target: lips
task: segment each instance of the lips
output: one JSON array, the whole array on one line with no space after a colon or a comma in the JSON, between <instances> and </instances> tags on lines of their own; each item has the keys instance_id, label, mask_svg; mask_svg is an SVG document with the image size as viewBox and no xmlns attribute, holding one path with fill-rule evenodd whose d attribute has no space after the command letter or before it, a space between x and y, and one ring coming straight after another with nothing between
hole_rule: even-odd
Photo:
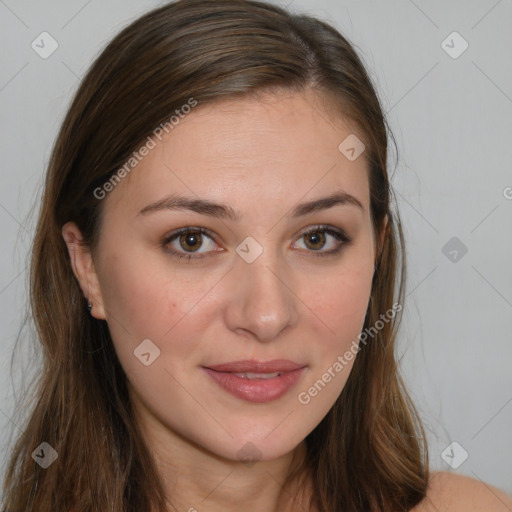
<instances>
[{"instance_id":1,"label":"lips","mask_svg":"<svg viewBox=\"0 0 512 512\"><path fill-rule=\"evenodd\" d=\"M278 359L265 362L261 362L253 360L244 360L236 361L215 365L209 365L204 367L220 372L227 373L238 373L263 374L284 373L293 371L304 367L305 366L289 360Z\"/></svg>"},{"instance_id":2,"label":"lips","mask_svg":"<svg viewBox=\"0 0 512 512\"><path fill-rule=\"evenodd\" d=\"M244 360L208 366L203 366L203 370L225 391L236 397L245 401L257 403L271 402L283 396L293 388L306 370L306 366L292 361L280 359L264 362L252 360Z\"/></svg>"}]
</instances>

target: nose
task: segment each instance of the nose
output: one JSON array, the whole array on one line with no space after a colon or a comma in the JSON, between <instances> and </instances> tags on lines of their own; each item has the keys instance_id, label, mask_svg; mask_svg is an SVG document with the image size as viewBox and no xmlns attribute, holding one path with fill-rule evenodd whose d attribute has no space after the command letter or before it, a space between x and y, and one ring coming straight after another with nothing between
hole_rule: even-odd
<instances>
[{"instance_id":1,"label":"nose","mask_svg":"<svg viewBox=\"0 0 512 512\"><path fill-rule=\"evenodd\" d=\"M293 280L289 271L283 263L279 264L273 256L264 251L262 255L253 262L248 263L241 258L236 261L234 269L229 273L230 285L229 299L226 304L225 315L225 321L229 329L235 332L249 334L261 342L268 342L274 340L287 327L294 326L298 320L298 308L300 300L294 292Z\"/></svg>"}]
</instances>

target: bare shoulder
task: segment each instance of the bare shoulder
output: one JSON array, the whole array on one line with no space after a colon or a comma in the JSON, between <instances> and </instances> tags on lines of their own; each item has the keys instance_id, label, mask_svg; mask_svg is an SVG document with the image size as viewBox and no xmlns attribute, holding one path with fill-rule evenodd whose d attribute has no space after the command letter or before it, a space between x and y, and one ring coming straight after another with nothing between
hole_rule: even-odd
<instances>
[{"instance_id":1,"label":"bare shoulder","mask_svg":"<svg viewBox=\"0 0 512 512\"><path fill-rule=\"evenodd\" d=\"M480 512L512 512L512 497L500 490L479 480L464 476L445 472L436 472L431 475L426 498L410 512Z\"/></svg>"}]
</instances>

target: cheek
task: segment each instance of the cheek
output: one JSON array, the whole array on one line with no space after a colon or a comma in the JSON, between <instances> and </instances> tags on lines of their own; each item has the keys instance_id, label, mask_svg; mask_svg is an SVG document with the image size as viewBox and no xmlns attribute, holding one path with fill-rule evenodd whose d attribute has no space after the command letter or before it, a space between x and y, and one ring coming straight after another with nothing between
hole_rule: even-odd
<instances>
[{"instance_id":1,"label":"cheek","mask_svg":"<svg viewBox=\"0 0 512 512\"><path fill-rule=\"evenodd\" d=\"M102 295L107 314L109 326L112 330L140 337L161 336L172 327L178 317L184 314L182 304L188 303L188 296L193 301L194 291L193 283L189 283L175 275L169 276L169 269L163 266L161 261L150 260L146 253L128 250L122 253L110 252L102 263L101 282Z\"/></svg>"},{"instance_id":2,"label":"cheek","mask_svg":"<svg viewBox=\"0 0 512 512\"><path fill-rule=\"evenodd\" d=\"M309 316L314 325L310 327L311 332L320 333L315 338L314 365L308 383L310 392L306 389L305 401L299 399L299 403L307 403L307 399L315 398L314 403L326 413L343 389L355 361L359 342L358 336L362 331L370 297L373 272L373 262L367 253L361 254L355 252L346 261L346 265L342 265L329 277L322 280L323 285L317 287L317 293L310 292L306 302L314 314Z\"/></svg>"},{"instance_id":3,"label":"cheek","mask_svg":"<svg viewBox=\"0 0 512 512\"><path fill-rule=\"evenodd\" d=\"M364 275L357 279L357 276L352 275L345 279L334 280L320 293L311 297L312 308L331 330L335 335L340 334L351 325L358 324L363 322L370 295L371 287L371 282Z\"/></svg>"},{"instance_id":4,"label":"cheek","mask_svg":"<svg viewBox=\"0 0 512 512\"><path fill-rule=\"evenodd\" d=\"M306 384L298 391L297 400L300 410L308 411L311 430L315 427L319 419L327 414L343 390L347 381L357 356L359 342L358 337L363 327L371 290L371 273L364 269L358 270L353 269L349 272L339 274L337 278L329 281L319 294L310 296L311 309L315 314L311 316L315 325L311 326L311 332L323 333L315 337L315 350L312 354L312 370Z\"/></svg>"},{"instance_id":5,"label":"cheek","mask_svg":"<svg viewBox=\"0 0 512 512\"><path fill-rule=\"evenodd\" d=\"M337 343L359 333L363 326L370 296L373 273L365 264L354 266L349 266L341 268L332 275L323 280L322 286L317 286L317 292L309 292L307 303L315 314L318 321L324 323L324 328L332 335L326 339Z\"/></svg>"},{"instance_id":6,"label":"cheek","mask_svg":"<svg viewBox=\"0 0 512 512\"><path fill-rule=\"evenodd\" d=\"M166 369L173 374L198 357L198 350L201 340L201 332L206 331L214 307L208 307L209 301L204 296L219 278L213 273L200 279L195 272L170 271L165 259L159 258L150 259L147 254L126 251L121 253L111 252L104 261L101 281L102 293L107 315L108 325L116 352L125 372L138 386L147 386L151 389L156 390L155 384L166 382L171 378L167 372L156 376L156 368ZM144 371L145 367L137 357L138 348L146 340L150 340L153 345L145 343L159 357L151 365L151 372ZM153 360L152 354L149 359Z\"/></svg>"}]
</instances>

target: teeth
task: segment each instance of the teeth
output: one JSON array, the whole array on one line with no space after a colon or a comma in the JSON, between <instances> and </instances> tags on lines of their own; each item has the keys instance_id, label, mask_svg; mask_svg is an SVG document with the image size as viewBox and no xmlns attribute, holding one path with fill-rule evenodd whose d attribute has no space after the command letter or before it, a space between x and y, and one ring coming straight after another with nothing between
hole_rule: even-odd
<instances>
[{"instance_id":1,"label":"teeth","mask_svg":"<svg viewBox=\"0 0 512 512\"><path fill-rule=\"evenodd\" d=\"M267 379L277 377L281 375L282 374L278 372L263 374L265 373L257 373L246 372L242 373L235 373L233 374L242 378L253 379Z\"/></svg>"}]
</instances>

